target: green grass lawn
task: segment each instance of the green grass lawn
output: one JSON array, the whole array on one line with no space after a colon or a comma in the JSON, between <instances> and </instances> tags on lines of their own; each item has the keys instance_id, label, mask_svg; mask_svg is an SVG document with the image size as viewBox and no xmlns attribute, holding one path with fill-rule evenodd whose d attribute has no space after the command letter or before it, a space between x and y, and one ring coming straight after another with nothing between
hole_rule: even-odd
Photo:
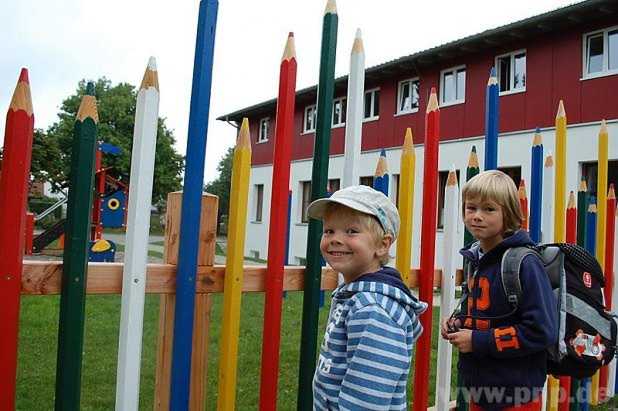
<instances>
[{"instance_id":1,"label":"green grass lawn","mask_svg":"<svg viewBox=\"0 0 618 411\"><path fill-rule=\"evenodd\" d=\"M54 398L59 300L59 296L27 296L22 299L17 397L17 410L49 410L54 408ZM82 382L81 410L110 410L114 409L118 333L120 310L120 296L89 296L86 305L86 322ZM259 375L263 310L263 294L259 293L243 294L238 369L237 410L257 409L259 390ZM302 294L298 292L289 292L283 307L282 341L279 392L279 410L296 410L296 397L302 304ZM153 395L159 295L148 295L146 299L140 395L140 409L151 410L153 406ZM218 350L221 328L223 295L215 295L211 320L207 392L209 404L214 404L217 396ZM430 405L434 402L433 395L435 376L437 334L435 326L439 313L437 308L434 312L434 324ZM320 335L324 330L327 312L327 306L320 311ZM613 401L608 404L593 409L611 409L618 401Z\"/></svg>"}]
</instances>

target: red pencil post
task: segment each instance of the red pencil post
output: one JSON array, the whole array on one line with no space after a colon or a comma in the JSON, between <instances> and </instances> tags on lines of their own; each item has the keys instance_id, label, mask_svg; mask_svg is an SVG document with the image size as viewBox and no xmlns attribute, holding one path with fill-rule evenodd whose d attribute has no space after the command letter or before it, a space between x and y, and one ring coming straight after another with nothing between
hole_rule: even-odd
<instances>
[{"instance_id":1,"label":"red pencil post","mask_svg":"<svg viewBox=\"0 0 618 411\"><path fill-rule=\"evenodd\" d=\"M426 312L421 315L420 319L424 330L417 343L416 352L414 382L414 400L413 405L415 411L426 411L428 402L429 373L431 346L432 324L433 276L435 264L435 244L437 225L438 158L439 154L440 118L440 112L435 88L432 87L426 112L425 123L425 137L424 160L422 221L421 226L421 245L419 287L419 299L429 304Z\"/></svg>"},{"instance_id":2,"label":"red pencil post","mask_svg":"<svg viewBox=\"0 0 618 411\"><path fill-rule=\"evenodd\" d=\"M34 120L28 75L28 71L24 67L21 71L7 114L1 177L0 178L0 228L0 300L0 370L0 410L15 410L15 396L17 361L18 328L19 320L22 262L24 251L24 243L27 193L30 167Z\"/></svg>"},{"instance_id":3,"label":"red pencil post","mask_svg":"<svg viewBox=\"0 0 618 411\"><path fill-rule=\"evenodd\" d=\"M280 68L280 79L277 106L271 203L268 251L267 273L265 295L260 387L260 410L276 410L279 367L279 358L284 267L287 242L287 225L291 148L294 129L294 110L297 66L293 33L289 33Z\"/></svg>"},{"instance_id":4,"label":"red pencil post","mask_svg":"<svg viewBox=\"0 0 618 411\"><path fill-rule=\"evenodd\" d=\"M577 211L574 191L570 191L566 212L565 226L566 230L565 239L567 243L577 244ZM564 394L559 395L558 411L569 411L570 403L571 378L567 376L559 376L559 385L561 390Z\"/></svg>"},{"instance_id":5,"label":"red pencil post","mask_svg":"<svg viewBox=\"0 0 618 411\"><path fill-rule=\"evenodd\" d=\"M610 184L607 200L606 221L606 248L604 265L605 281L604 291L605 307L609 312L615 307L612 307L613 286L614 280L613 275L615 232L615 223L616 199L614 185ZM603 366L600 371L599 382L599 402L603 402L607 400L608 375L608 366Z\"/></svg>"}]
</instances>

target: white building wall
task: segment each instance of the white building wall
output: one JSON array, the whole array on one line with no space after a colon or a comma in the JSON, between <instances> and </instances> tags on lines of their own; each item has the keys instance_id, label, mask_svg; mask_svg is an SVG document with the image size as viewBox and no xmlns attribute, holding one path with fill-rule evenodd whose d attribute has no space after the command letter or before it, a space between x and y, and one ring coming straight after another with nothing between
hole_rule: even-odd
<instances>
[{"instance_id":1,"label":"white building wall","mask_svg":"<svg viewBox=\"0 0 618 411\"><path fill-rule=\"evenodd\" d=\"M251 175L245 255L251 256L258 250L260 258L267 259L269 214L271 195L272 165L266 166L253 166ZM577 191L581 174L580 163L597 160L599 123L569 125L567 139L567 195L570 190ZM306 250L307 224L301 223L301 205L302 201L301 182L311 180L312 159L292 161L290 185L293 192L292 199L290 245L289 256L291 264L296 264L299 258L305 258ZM520 132L504 133L499 136L498 167L520 166L522 178L525 179L529 197L530 179L530 153L534 130L528 130ZM464 180L469 154L472 146L476 144L481 170L484 166L484 136L444 142L440 143L439 162L439 171L448 171L453 164L460 173L460 178ZM416 146L416 174L414 192L414 204L412 258L412 267L418 267L420 258L420 229L422 221L423 160L424 148L422 144ZM400 174L400 161L401 149L393 148L386 151L390 180L390 195L393 199L393 174ZM361 177L374 174L380 152L376 150L361 153ZM609 160L618 159L618 120L608 121L609 141ZM254 222L256 203L255 184L264 184L263 218L261 223ZM329 179L342 178L343 170L343 154L329 158ZM555 155L555 128L541 129L545 156L551 151ZM440 268L443 257L443 241L442 230L438 230L436 238L436 266ZM463 223L460 223L459 231L460 239L463 244ZM394 256L395 246L390 252Z\"/></svg>"}]
</instances>

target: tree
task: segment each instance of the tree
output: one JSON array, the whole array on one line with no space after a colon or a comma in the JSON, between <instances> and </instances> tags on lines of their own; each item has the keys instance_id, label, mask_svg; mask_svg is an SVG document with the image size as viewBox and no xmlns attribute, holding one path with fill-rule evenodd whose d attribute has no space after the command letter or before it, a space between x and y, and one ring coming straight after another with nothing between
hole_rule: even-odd
<instances>
[{"instance_id":1,"label":"tree","mask_svg":"<svg viewBox=\"0 0 618 411\"><path fill-rule=\"evenodd\" d=\"M122 155L103 155L103 166L108 167L115 167L120 175L129 176L130 170L131 152L137 91L132 84L122 83L112 86L111 81L103 77L95 82L95 90L99 118L98 131L98 139L122 148ZM42 178L50 182L53 190L57 191L68 184L68 175L70 167L70 156L75 118L82 98L86 89L86 80L81 80L78 85L76 92L64 100L58 114L59 120L48 128L46 132L38 129L34 137L32 172L34 176ZM174 150L175 139L172 131L165 126L165 119L159 118L158 124L153 189L152 202L156 204L166 199L167 193L180 189L184 158Z\"/></svg>"},{"instance_id":2,"label":"tree","mask_svg":"<svg viewBox=\"0 0 618 411\"><path fill-rule=\"evenodd\" d=\"M229 211L229 202L231 182L232 171L234 151L234 147L230 147L221 159L217 167L217 171L219 172L217 179L205 185L205 191L218 196L219 197L218 216L219 222L222 215L228 215Z\"/></svg>"}]
</instances>

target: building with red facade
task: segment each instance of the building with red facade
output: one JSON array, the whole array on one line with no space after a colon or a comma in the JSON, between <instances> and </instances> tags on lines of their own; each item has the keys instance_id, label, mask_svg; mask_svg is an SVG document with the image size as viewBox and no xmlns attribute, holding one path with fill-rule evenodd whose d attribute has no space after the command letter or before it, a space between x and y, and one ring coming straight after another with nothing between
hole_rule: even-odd
<instances>
[{"instance_id":1,"label":"building with red facade","mask_svg":"<svg viewBox=\"0 0 618 411\"><path fill-rule=\"evenodd\" d=\"M391 198L397 203L400 149L407 126L413 131L417 159L416 166L413 266L419 261L423 157L424 113L431 87L438 89L441 114L441 139L439 161L441 192L451 166L464 175L470 149L475 145L483 168L485 109L485 92L490 69L496 67L500 88L500 106L498 166L517 181L530 178L530 149L535 128L541 128L545 153L554 152L554 123L559 100L564 100L568 121L567 190L577 190L581 178L587 179L589 189L596 191L597 136L601 119L607 119L610 138L609 149L609 182L618 183L618 29L618 2L614 0L589 0L467 37L366 69L365 78L365 118L362 129L361 183L371 184L380 150L386 149L389 168ZM269 100L220 117L219 119L239 124L243 116L250 119L253 152L245 255L266 259L267 246L276 100ZM303 264L306 250L307 220L305 209L309 199L315 124L316 85L297 92L290 188L292 192L289 264ZM329 167L329 189L337 189L342 176L347 86L347 76L336 79ZM441 259L441 220L439 216L437 244L437 265Z\"/></svg>"}]
</instances>

